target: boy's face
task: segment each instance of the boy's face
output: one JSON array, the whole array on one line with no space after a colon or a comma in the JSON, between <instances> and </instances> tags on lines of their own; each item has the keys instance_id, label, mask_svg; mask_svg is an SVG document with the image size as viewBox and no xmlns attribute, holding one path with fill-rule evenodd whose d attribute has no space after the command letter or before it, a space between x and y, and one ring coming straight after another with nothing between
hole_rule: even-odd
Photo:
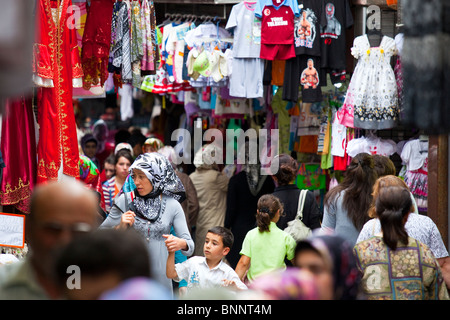
<instances>
[{"instance_id":1,"label":"boy's face","mask_svg":"<svg viewBox=\"0 0 450 320\"><path fill-rule=\"evenodd\" d=\"M90 142L86 142L84 148L85 155L90 158L92 158L96 155L97 149L97 144L93 141L88 141Z\"/></svg>"},{"instance_id":2,"label":"boy's face","mask_svg":"<svg viewBox=\"0 0 450 320\"><path fill-rule=\"evenodd\" d=\"M230 248L226 247L224 247L222 239L222 237L216 234L211 233L209 232L206 236L204 246L204 254L207 259L215 260L219 260L226 256L230 250Z\"/></svg>"}]
</instances>

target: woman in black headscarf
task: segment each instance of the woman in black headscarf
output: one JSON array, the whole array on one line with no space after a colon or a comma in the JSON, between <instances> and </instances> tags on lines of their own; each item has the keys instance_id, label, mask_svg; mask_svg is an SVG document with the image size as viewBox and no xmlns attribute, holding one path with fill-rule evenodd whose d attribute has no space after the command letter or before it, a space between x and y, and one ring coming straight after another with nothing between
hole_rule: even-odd
<instances>
[{"instance_id":1,"label":"woman in black headscarf","mask_svg":"<svg viewBox=\"0 0 450 320\"><path fill-rule=\"evenodd\" d=\"M275 184L270 176L261 174L261 165L258 161L252 165L249 160L249 143L245 143L245 163L241 171L237 174L231 177L228 184L227 203L224 226L232 231L234 238L234 243L227 257L230 266L234 269L239 261L242 244L247 233L256 226L256 213L258 199L263 195L272 193L275 187Z\"/></svg>"}]
</instances>

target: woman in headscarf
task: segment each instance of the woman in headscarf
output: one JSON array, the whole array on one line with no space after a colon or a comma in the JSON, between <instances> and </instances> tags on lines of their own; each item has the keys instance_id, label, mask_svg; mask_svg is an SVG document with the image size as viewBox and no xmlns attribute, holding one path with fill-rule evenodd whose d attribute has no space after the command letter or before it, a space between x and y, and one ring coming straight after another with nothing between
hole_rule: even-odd
<instances>
[{"instance_id":1,"label":"woman in headscarf","mask_svg":"<svg viewBox=\"0 0 450 320\"><path fill-rule=\"evenodd\" d=\"M321 298L319 292L318 286L313 276L310 272L291 267L284 270L277 270L266 274L259 277L249 285L250 292L243 293L244 297L252 293L256 294L258 300L320 300Z\"/></svg>"},{"instance_id":2,"label":"woman in headscarf","mask_svg":"<svg viewBox=\"0 0 450 320\"><path fill-rule=\"evenodd\" d=\"M157 138L153 137L150 137L146 139L143 146L142 147L142 151L143 153L156 152L164 146L163 142Z\"/></svg>"},{"instance_id":3,"label":"woman in headscarf","mask_svg":"<svg viewBox=\"0 0 450 320\"><path fill-rule=\"evenodd\" d=\"M153 272L153 276L172 291L172 280L166 277L166 265L168 250L181 250L184 255L189 256L193 253L194 244L189 232L183 210L180 203L185 198L185 190L168 159L157 153L140 154L133 163L129 171L134 181L136 189L130 192L121 193L115 198L113 206L107 218L101 226L103 228L124 228L133 227L142 235L148 246ZM177 236L169 236L172 225Z\"/></svg>"},{"instance_id":4,"label":"woman in headscarf","mask_svg":"<svg viewBox=\"0 0 450 320\"><path fill-rule=\"evenodd\" d=\"M232 231L234 238L234 243L230 251L226 258L234 270L240 258L240 251L245 237L248 232L256 226L256 219L255 215L258 199L263 195L273 193L275 185L270 176L261 174L261 165L259 161L253 164L251 163L249 155L250 149L248 142L243 145L243 150L239 150L245 154L245 162L241 171L230 178L228 186L225 221L224 226Z\"/></svg>"},{"instance_id":5,"label":"woman in headscarf","mask_svg":"<svg viewBox=\"0 0 450 320\"><path fill-rule=\"evenodd\" d=\"M316 282L319 287L319 292L322 300L354 300L362 298L360 290L360 282L361 278L352 249L351 243L341 237L334 234L328 235L319 235L317 233L299 242L298 243L295 250L294 265L301 269L307 269L314 275Z\"/></svg>"},{"instance_id":6,"label":"woman in headscarf","mask_svg":"<svg viewBox=\"0 0 450 320\"><path fill-rule=\"evenodd\" d=\"M199 256L203 256L203 246L207 232L212 226L224 226L224 222L226 207L226 197L229 179L224 173L220 172L218 164L223 163L223 157L222 148L212 143L202 147L195 155L194 162L196 169L190 176L196 190L199 203L199 211L196 225L195 240L196 247L194 255Z\"/></svg>"}]
</instances>

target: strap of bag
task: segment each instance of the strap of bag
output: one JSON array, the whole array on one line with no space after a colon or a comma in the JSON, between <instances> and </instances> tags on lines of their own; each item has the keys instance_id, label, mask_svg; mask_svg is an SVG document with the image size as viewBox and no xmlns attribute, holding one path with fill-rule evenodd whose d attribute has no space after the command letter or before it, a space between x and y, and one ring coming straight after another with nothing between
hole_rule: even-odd
<instances>
[{"instance_id":1,"label":"strap of bag","mask_svg":"<svg viewBox=\"0 0 450 320\"><path fill-rule=\"evenodd\" d=\"M301 221L303 218L303 209L306 197L308 190L302 189L304 190L301 190L299 197L297 213L296 218L300 219Z\"/></svg>"}]
</instances>

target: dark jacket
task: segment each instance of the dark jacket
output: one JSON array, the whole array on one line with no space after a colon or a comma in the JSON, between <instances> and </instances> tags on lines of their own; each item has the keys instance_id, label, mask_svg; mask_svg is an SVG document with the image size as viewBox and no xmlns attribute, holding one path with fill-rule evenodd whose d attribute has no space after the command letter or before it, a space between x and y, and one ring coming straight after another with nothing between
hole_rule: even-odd
<instances>
[{"instance_id":1,"label":"dark jacket","mask_svg":"<svg viewBox=\"0 0 450 320\"><path fill-rule=\"evenodd\" d=\"M234 243L227 257L227 259L233 269L235 268L240 258L239 252L241 251L243 241L248 231L256 227L256 214L258 198L265 194L270 194L274 191L275 185L271 176L265 176L264 182L256 196L251 193L247 180L247 176L245 171L242 171L230 178L228 186L227 199L227 206L224 226L232 231L234 238Z\"/></svg>"},{"instance_id":2,"label":"dark jacket","mask_svg":"<svg viewBox=\"0 0 450 320\"><path fill-rule=\"evenodd\" d=\"M298 203L300 192L301 190L294 184L291 185L279 186L275 188L273 195L279 198L284 207L284 215L280 217L279 221L277 222L277 226L282 230L286 228L288 222L294 219L297 213ZM303 211L303 221L307 227L313 229L320 228L323 215L319 208L313 192L308 190L305 201Z\"/></svg>"}]
</instances>

